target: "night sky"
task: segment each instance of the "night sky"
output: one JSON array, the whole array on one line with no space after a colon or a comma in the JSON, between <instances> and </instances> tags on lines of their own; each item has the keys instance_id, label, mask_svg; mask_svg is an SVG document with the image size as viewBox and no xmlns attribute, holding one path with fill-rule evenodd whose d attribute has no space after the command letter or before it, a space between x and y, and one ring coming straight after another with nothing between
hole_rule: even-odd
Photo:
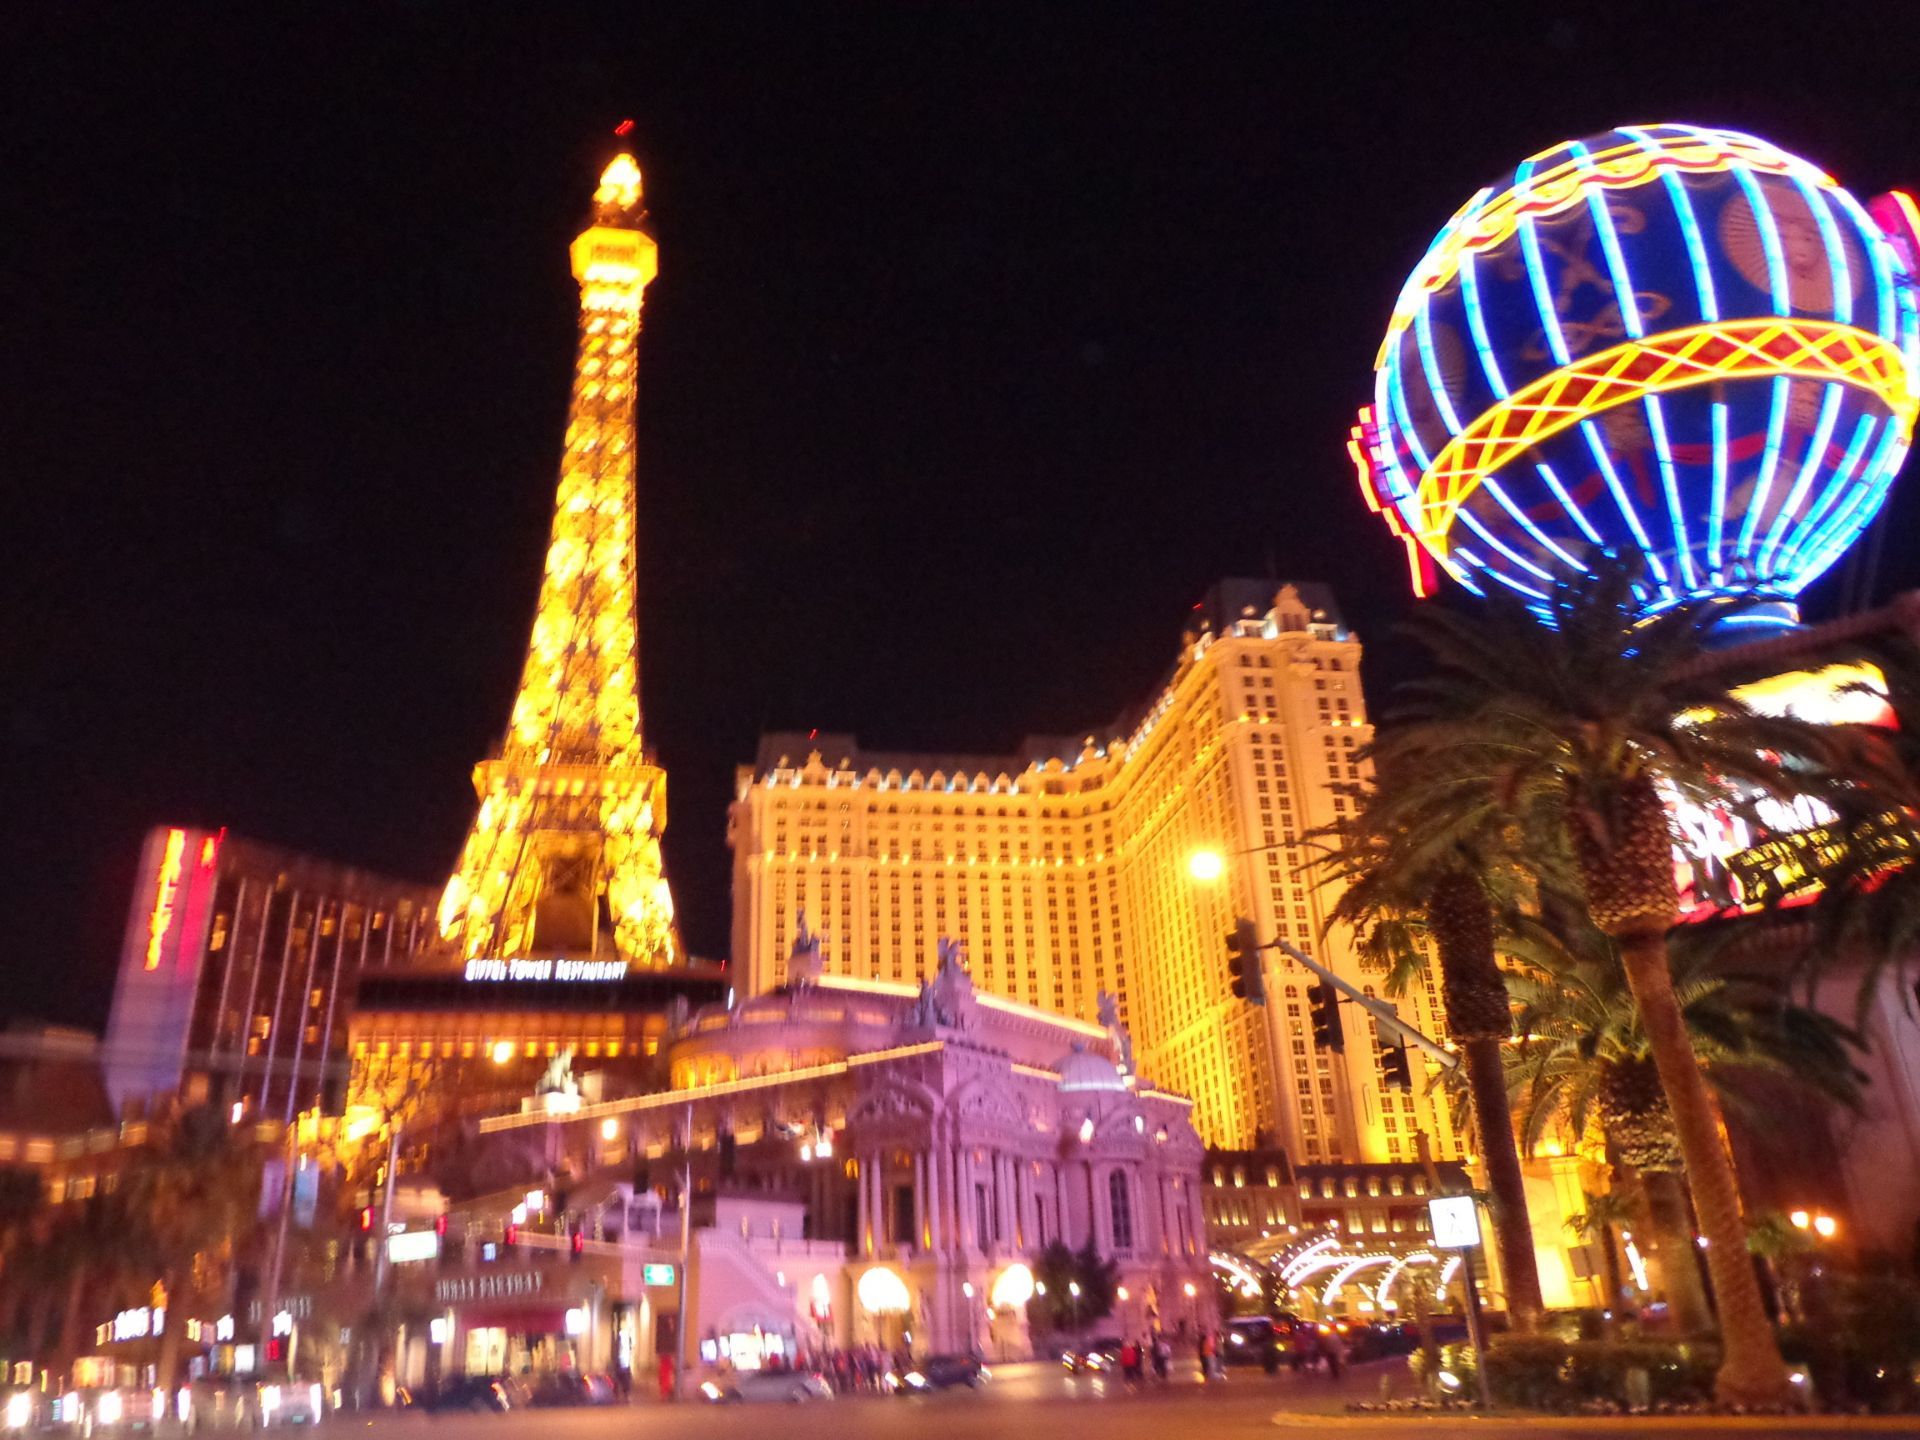
<instances>
[{"instance_id":1,"label":"night sky","mask_svg":"<svg viewBox=\"0 0 1920 1440\"><path fill-rule=\"evenodd\" d=\"M649 737L671 777L667 854L691 948L724 955L730 891L723 808L761 730L822 727L886 748L1003 751L1025 733L1088 729L1151 691L1193 601L1225 573L1327 580L1373 649L1370 682L1396 672L1391 625L1410 608L1398 546L1362 506L1343 448L1396 288L1437 228L1474 188L1551 142L1625 123L1676 119L1752 130L1819 161L1862 195L1920 182L1920 13L1911 5L1524 5L1286 5L773 5L174 7L9 6L0 32L0 652L0 1013L102 1023L141 834L158 821L209 825L437 883L449 869L475 804L467 773L503 730L537 589L571 368L576 298L566 259L617 120L632 116L662 263L648 297L639 408L644 691ZM1920 582L1911 478L1892 508L1880 593Z\"/></svg>"}]
</instances>

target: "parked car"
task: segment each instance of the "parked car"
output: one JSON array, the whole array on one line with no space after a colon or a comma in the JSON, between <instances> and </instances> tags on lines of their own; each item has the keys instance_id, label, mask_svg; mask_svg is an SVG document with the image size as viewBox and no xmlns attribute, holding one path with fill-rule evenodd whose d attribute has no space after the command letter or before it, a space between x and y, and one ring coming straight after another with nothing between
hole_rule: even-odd
<instances>
[{"instance_id":1,"label":"parked car","mask_svg":"<svg viewBox=\"0 0 1920 1440\"><path fill-rule=\"evenodd\" d=\"M833 1389L821 1375L803 1370L764 1370L735 1374L724 1385L710 1381L703 1384L702 1390L709 1400L724 1402L773 1402L802 1403L833 1398Z\"/></svg>"}]
</instances>

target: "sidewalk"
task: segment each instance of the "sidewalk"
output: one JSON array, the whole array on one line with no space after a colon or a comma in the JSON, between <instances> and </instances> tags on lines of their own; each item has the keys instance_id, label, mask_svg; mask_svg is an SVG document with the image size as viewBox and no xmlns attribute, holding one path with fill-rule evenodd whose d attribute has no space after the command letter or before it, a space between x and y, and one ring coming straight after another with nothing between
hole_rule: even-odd
<instances>
[{"instance_id":1,"label":"sidewalk","mask_svg":"<svg viewBox=\"0 0 1920 1440\"><path fill-rule=\"evenodd\" d=\"M1695 1431L1808 1433L1833 1431L1920 1434L1920 1415L1855 1416L1822 1414L1763 1416L1659 1415L1576 1416L1542 1412L1507 1412L1484 1416L1470 1411L1350 1413L1340 1415L1281 1410L1270 1418L1275 1427L1320 1430L1377 1430L1386 1426L1471 1428L1489 1430L1624 1432L1650 1429Z\"/></svg>"}]
</instances>

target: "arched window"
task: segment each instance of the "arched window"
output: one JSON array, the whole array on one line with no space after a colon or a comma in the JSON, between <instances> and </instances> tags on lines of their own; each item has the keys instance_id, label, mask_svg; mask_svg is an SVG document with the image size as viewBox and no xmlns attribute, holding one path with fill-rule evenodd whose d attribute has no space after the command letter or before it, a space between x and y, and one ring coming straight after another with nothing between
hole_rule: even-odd
<instances>
[{"instance_id":1,"label":"arched window","mask_svg":"<svg viewBox=\"0 0 1920 1440\"><path fill-rule=\"evenodd\" d=\"M1133 1229L1130 1194L1124 1173L1116 1169L1109 1175L1109 1207L1114 1250L1127 1252L1133 1248Z\"/></svg>"}]
</instances>

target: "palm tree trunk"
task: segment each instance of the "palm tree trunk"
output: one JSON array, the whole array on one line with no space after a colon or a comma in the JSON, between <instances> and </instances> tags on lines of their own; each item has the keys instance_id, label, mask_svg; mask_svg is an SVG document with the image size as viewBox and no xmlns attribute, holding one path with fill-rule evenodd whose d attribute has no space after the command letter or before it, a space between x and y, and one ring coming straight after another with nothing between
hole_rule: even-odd
<instances>
[{"instance_id":1,"label":"palm tree trunk","mask_svg":"<svg viewBox=\"0 0 1920 1440\"><path fill-rule=\"evenodd\" d=\"M1537 1328L1544 1306L1501 1049L1512 1033L1512 1018L1506 983L1496 958L1494 912L1483 883L1472 870L1461 864L1443 873L1430 888L1425 907L1439 965L1444 1010L1449 1029L1463 1051L1471 1108L1487 1173L1490 1206L1506 1289L1510 1323L1521 1332Z\"/></svg>"},{"instance_id":2,"label":"palm tree trunk","mask_svg":"<svg viewBox=\"0 0 1920 1440\"><path fill-rule=\"evenodd\" d=\"M1674 1324L1683 1335L1711 1334L1714 1321L1701 1279L1683 1179L1675 1170L1640 1171L1639 1178L1646 1198L1652 1247L1650 1254Z\"/></svg>"},{"instance_id":3,"label":"palm tree trunk","mask_svg":"<svg viewBox=\"0 0 1920 1440\"><path fill-rule=\"evenodd\" d=\"M1602 1223L1598 1228L1596 1237L1602 1249L1603 1270L1608 1288L1607 1302L1603 1309L1609 1312L1619 1312L1625 1289L1618 1238L1611 1223ZM1613 1327L1610 1322L1607 1327L1610 1333Z\"/></svg>"},{"instance_id":4,"label":"palm tree trunk","mask_svg":"<svg viewBox=\"0 0 1920 1440\"><path fill-rule=\"evenodd\" d=\"M1750 1407L1787 1405L1792 1398L1785 1368L1749 1258L1737 1183L1671 982L1665 933L1648 928L1618 937L1626 974L1673 1117L1700 1226L1708 1244L1708 1263L1719 1307L1724 1358L1716 1379L1716 1396L1722 1404Z\"/></svg>"},{"instance_id":5,"label":"palm tree trunk","mask_svg":"<svg viewBox=\"0 0 1920 1440\"><path fill-rule=\"evenodd\" d=\"M1510 1320L1515 1330L1525 1332L1537 1328L1544 1306L1523 1178L1512 1122L1500 1040L1482 1037L1461 1042L1471 1104L1487 1177L1489 1205L1505 1283Z\"/></svg>"}]
</instances>

